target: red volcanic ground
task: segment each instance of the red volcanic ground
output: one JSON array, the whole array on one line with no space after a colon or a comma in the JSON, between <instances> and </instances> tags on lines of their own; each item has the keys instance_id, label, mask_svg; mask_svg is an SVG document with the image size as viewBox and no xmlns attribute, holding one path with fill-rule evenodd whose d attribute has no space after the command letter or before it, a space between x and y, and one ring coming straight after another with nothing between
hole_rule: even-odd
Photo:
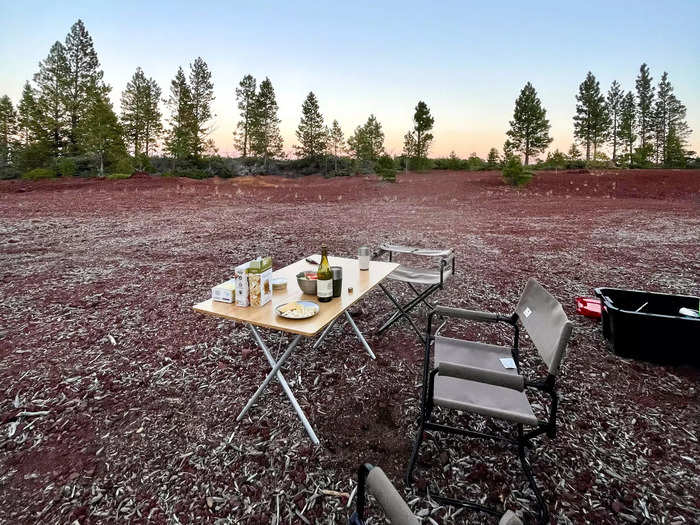
<instances>
[{"instance_id":1,"label":"red volcanic ground","mask_svg":"<svg viewBox=\"0 0 700 525\"><path fill-rule=\"evenodd\" d=\"M529 187L519 190L504 185L498 172L399 174L397 185L362 176L332 179L263 177L200 181L142 176L124 180L4 181L0 190L0 523L103 523L127 520L158 523L343 523L350 511L356 467L365 460L382 466L414 508L438 523L484 522L485 516L433 505L425 491L461 497L480 494L487 502L514 509L530 519L533 498L512 454L498 444L442 437L427 440L420 457L417 487L406 489L401 481L415 431L423 351L405 324L369 341L379 358L371 362L349 329L336 328L317 351L304 341L283 370L322 442L313 448L280 387L275 382L241 424L234 419L269 369L246 328L193 313L191 305L210 296L210 287L232 276L232 267L257 255L272 254L277 268L316 251L324 241L333 255L353 255L359 245L387 242L455 248L458 276L434 298L441 304L510 312L527 278L533 275L561 300L576 329L560 375L559 433L554 441L544 437L530 454L550 510L560 523L698 523L700 495L698 372L690 368L662 366L618 358L608 352L597 321L576 315L573 300L600 285L700 295L700 173L687 171L630 171L585 173L538 173ZM353 312L361 329L369 335L392 306L379 290L368 295ZM507 343L507 329L454 323L449 333ZM525 345L525 363L536 363L533 350ZM473 417L471 424L491 426ZM451 417L465 424L467 415Z\"/></svg>"}]
</instances>

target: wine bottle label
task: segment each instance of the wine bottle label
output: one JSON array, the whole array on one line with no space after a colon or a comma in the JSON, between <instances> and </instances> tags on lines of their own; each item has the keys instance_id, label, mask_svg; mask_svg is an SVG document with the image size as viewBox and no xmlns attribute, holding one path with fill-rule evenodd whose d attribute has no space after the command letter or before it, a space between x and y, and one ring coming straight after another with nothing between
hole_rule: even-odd
<instances>
[{"instance_id":1,"label":"wine bottle label","mask_svg":"<svg viewBox=\"0 0 700 525\"><path fill-rule=\"evenodd\" d=\"M318 279L317 282L317 296L320 298L332 297L333 293L333 289L332 287L333 283L333 279L322 280Z\"/></svg>"}]
</instances>

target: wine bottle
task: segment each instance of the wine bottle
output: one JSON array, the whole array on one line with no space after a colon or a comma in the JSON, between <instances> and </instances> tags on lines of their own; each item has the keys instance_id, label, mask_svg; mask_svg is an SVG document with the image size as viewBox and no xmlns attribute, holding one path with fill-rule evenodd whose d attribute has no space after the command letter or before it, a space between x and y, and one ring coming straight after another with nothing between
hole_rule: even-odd
<instances>
[{"instance_id":1,"label":"wine bottle","mask_svg":"<svg viewBox=\"0 0 700 525\"><path fill-rule=\"evenodd\" d=\"M322 249L321 260L317 272L317 297L320 302L327 302L331 301L333 293L333 282L332 271L327 258L327 249L324 243Z\"/></svg>"}]
</instances>

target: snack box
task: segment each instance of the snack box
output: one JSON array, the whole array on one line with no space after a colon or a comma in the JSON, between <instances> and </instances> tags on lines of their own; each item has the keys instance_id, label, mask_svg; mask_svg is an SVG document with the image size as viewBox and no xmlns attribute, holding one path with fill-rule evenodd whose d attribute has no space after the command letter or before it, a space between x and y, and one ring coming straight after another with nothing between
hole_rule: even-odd
<instances>
[{"instance_id":1,"label":"snack box","mask_svg":"<svg viewBox=\"0 0 700 525\"><path fill-rule=\"evenodd\" d=\"M247 307L250 305L249 296L249 286L247 270L250 265L250 261L235 267L234 271L235 291L235 305L243 307Z\"/></svg>"},{"instance_id":2,"label":"snack box","mask_svg":"<svg viewBox=\"0 0 700 525\"><path fill-rule=\"evenodd\" d=\"M272 259L269 257L261 257L251 261L247 270L249 286L249 302L251 306L256 307L262 306L270 301L272 297L272 287L270 281L272 270Z\"/></svg>"},{"instance_id":3,"label":"snack box","mask_svg":"<svg viewBox=\"0 0 700 525\"><path fill-rule=\"evenodd\" d=\"M228 303L233 303L235 299L236 293L235 294L236 283L235 279L231 279L227 281L216 286L212 288L212 300L217 301Z\"/></svg>"}]
</instances>

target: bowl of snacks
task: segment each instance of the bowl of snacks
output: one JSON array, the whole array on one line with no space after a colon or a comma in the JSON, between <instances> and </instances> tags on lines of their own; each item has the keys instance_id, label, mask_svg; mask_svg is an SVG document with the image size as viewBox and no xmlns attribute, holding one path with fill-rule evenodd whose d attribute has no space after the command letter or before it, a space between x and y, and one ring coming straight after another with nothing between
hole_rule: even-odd
<instances>
[{"instance_id":1,"label":"bowl of snacks","mask_svg":"<svg viewBox=\"0 0 700 525\"><path fill-rule=\"evenodd\" d=\"M309 295L317 295L317 273L313 271L304 271L300 272L296 275L298 284L303 293Z\"/></svg>"}]
</instances>

